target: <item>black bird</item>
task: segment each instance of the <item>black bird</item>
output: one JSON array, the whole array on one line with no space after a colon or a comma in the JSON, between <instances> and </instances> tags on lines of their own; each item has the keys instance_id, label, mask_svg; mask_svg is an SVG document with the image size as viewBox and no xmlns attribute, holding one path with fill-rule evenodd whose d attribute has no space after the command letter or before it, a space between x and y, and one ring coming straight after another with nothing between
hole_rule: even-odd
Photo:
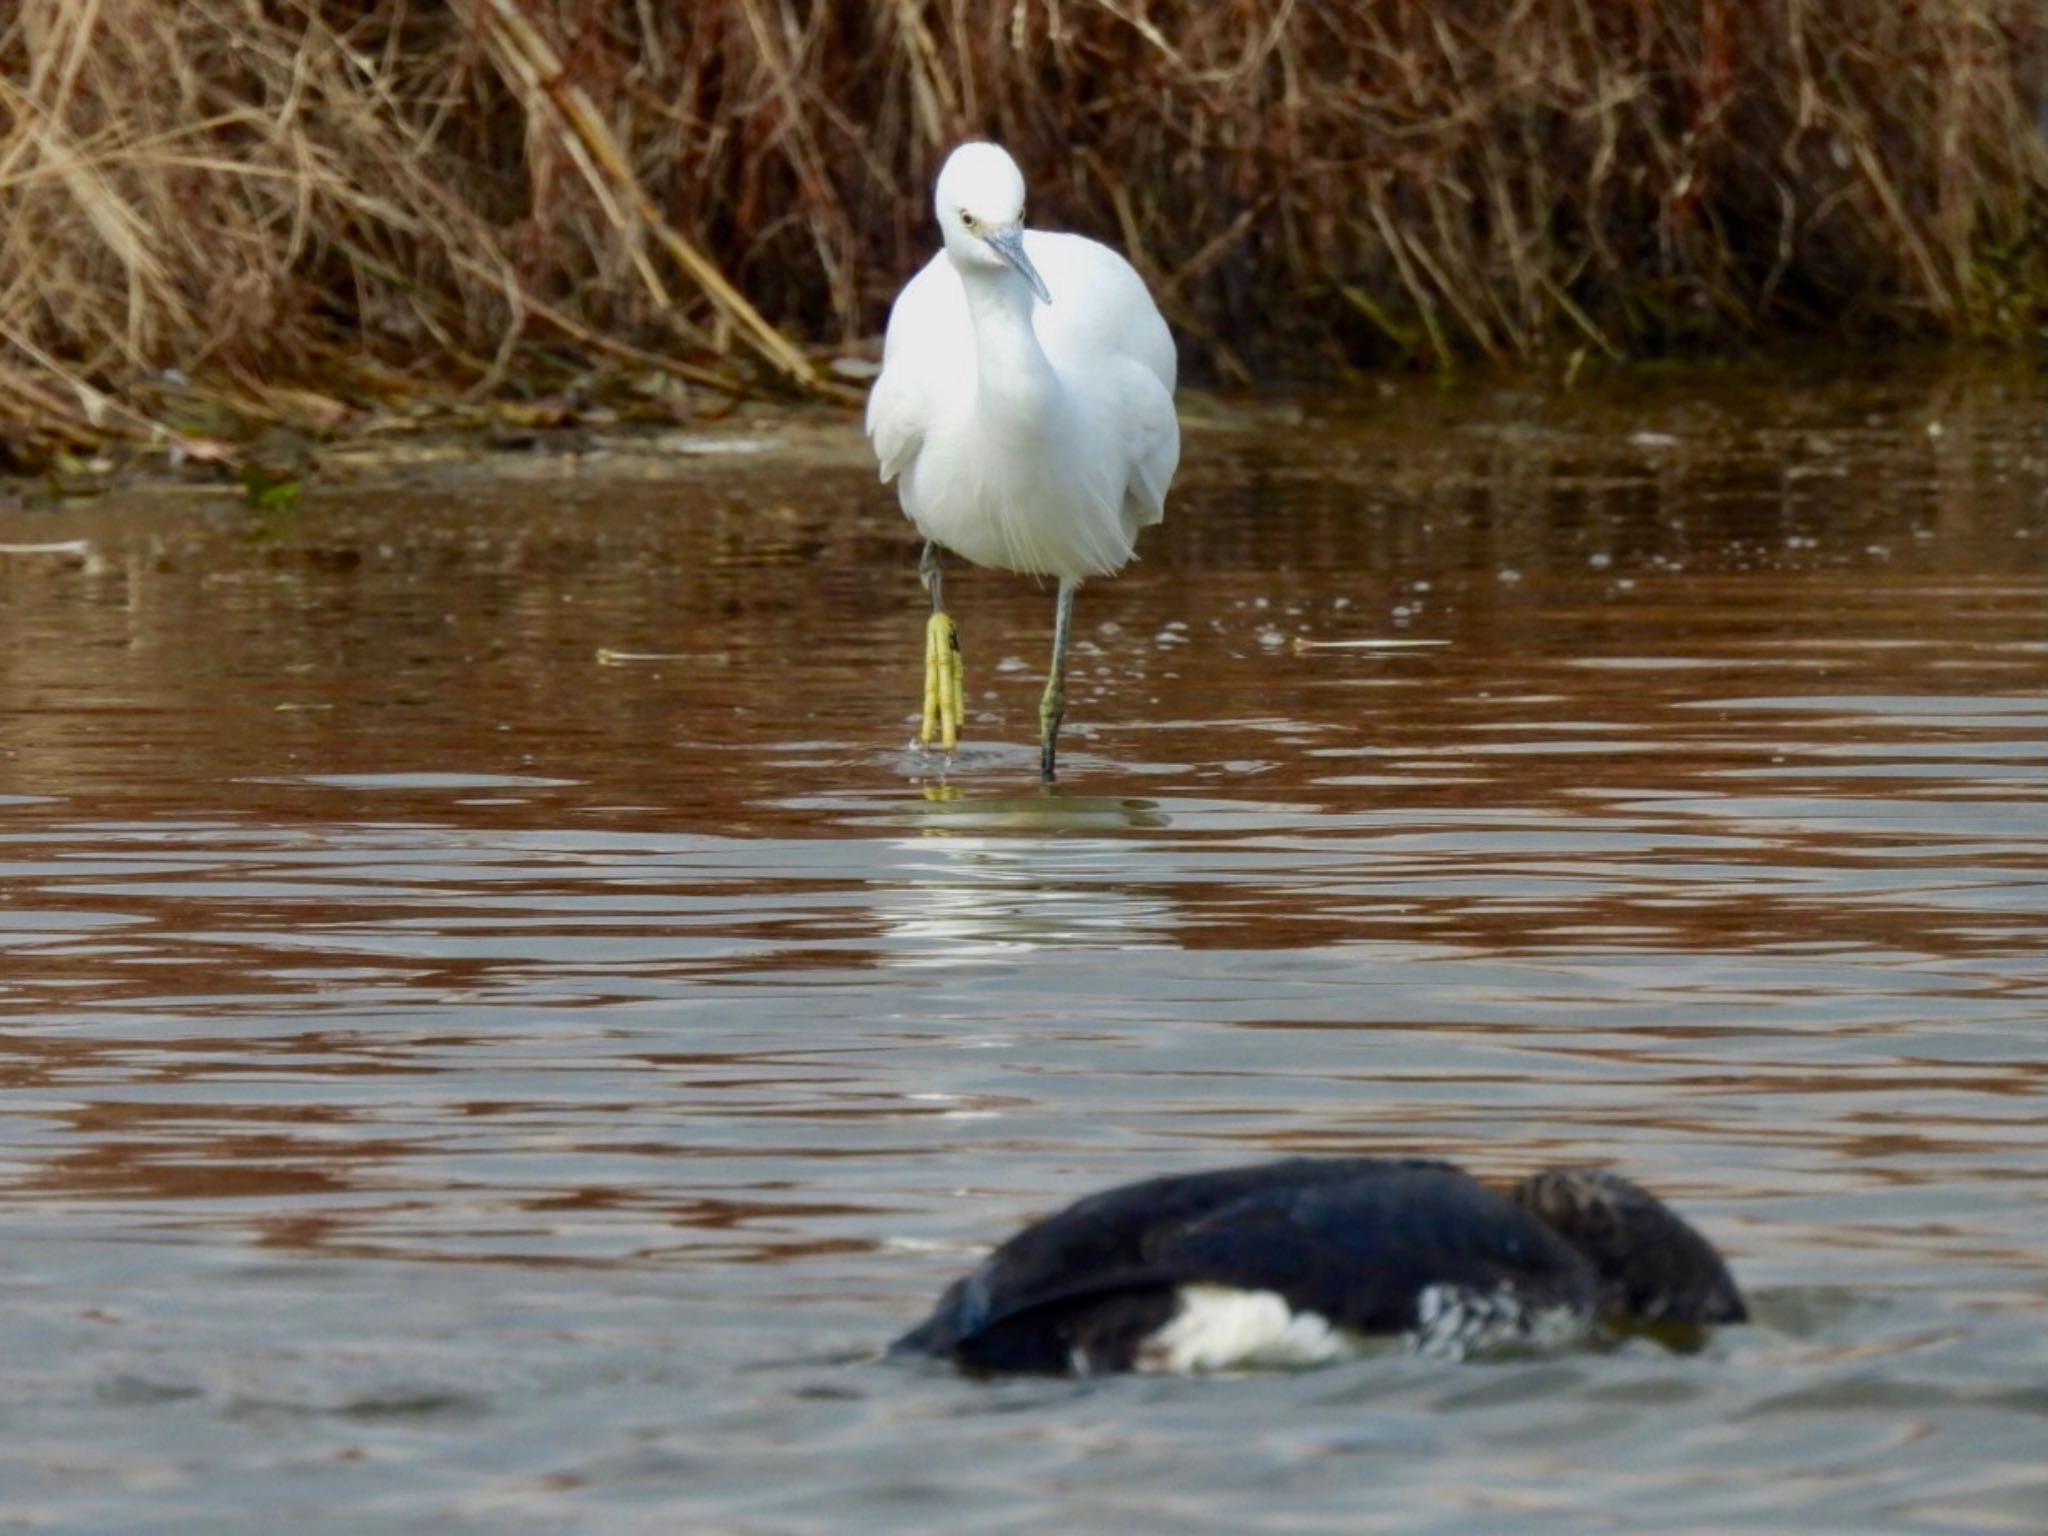
<instances>
[{"instance_id":1,"label":"black bird","mask_svg":"<svg viewBox=\"0 0 2048 1536\"><path fill-rule=\"evenodd\" d=\"M1687 1343L1703 1325L1745 1321L1745 1303L1719 1255L1701 1235L1646 1191L1611 1172L1564 1168L1539 1171L1503 1193L1447 1163L1421 1160L1303 1158L1144 1181L1091 1196L1017 1233L943 1294L929 1319L897 1341L892 1350L949 1359L969 1371L1085 1375L1128 1370L1203 1371L1245 1366L1311 1364L1352 1354L1370 1336L1405 1335L1423 1352L1453 1357L1510 1345L1549 1347L1587 1339L1603 1324L1658 1332Z\"/></svg>"}]
</instances>

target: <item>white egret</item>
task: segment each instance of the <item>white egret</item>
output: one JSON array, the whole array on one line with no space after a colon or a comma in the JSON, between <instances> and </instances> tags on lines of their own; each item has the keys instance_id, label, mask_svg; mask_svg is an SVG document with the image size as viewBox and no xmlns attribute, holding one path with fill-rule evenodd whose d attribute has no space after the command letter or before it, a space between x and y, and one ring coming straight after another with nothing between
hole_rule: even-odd
<instances>
[{"instance_id":1,"label":"white egret","mask_svg":"<svg viewBox=\"0 0 2048 1536\"><path fill-rule=\"evenodd\" d=\"M1052 665L1040 708L1041 775L1051 781L1065 697L1065 664L1075 590L1086 577L1113 574L1129 560L1139 530L1159 522L1180 451L1173 400L1177 356L1169 332L1141 279L1121 255L1086 237L1024 229L1025 185L1013 159L996 144L970 143L954 149L937 180L934 199L944 247L902 290L890 315L882 370L868 402L867 429L885 482L895 479L902 507L926 539L919 571L931 598L921 743L950 753L957 741L963 697L957 631L942 602L941 548L981 565L1058 580Z\"/></svg>"}]
</instances>

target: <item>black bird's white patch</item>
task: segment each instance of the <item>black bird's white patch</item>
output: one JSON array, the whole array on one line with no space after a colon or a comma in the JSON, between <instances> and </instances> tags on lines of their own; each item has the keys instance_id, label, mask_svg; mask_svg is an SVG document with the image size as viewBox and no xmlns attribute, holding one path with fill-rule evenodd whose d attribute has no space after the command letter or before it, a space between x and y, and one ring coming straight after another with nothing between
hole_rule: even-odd
<instances>
[{"instance_id":1,"label":"black bird's white patch","mask_svg":"<svg viewBox=\"0 0 2048 1536\"><path fill-rule=\"evenodd\" d=\"M1188 1374L1252 1368L1295 1368L1324 1364L1356 1354L1360 1342L1314 1312L1294 1310L1285 1297L1271 1290L1244 1290L1226 1286L1197 1284L1181 1287L1177 1293L1179 1308L1173 1318L1139 1345L1135 1365L1138 1370Z\"/></svg>"},{"instance_id":2,"label":"black bird's white patch","mask_svg":"<svg viewBox=\"0 0 2048 1536\"><path fill-rule=\"evenodd\" d=\"M1356 1357L1368 1344L1367 1337L1335 1326L1316 1312L1295 1309L1279 1292L1191 1284L1178 1289L1176 1315L1138 1345L1133 1368L1143 1372L1202 1374L1240 1370L1286 1370L1319 1366ZM1531 1306L1511 1288L1437 1285L1418 1292L1415 1327L1404 1336L1411 1351L1438 1359L1459 1360L1504 1349L1554 1350L1584 1340L1593 1328L1592 1312L1568 1305ZM1073 1375L1092 1374L1084 1351L1072 1361Z\"/></svg>"}]
</instances>

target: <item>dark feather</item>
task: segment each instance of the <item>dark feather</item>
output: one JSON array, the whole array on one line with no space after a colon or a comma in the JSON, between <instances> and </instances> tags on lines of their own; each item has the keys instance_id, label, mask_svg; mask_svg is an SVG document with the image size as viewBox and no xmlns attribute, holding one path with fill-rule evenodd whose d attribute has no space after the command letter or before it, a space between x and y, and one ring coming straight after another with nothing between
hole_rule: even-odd
<instances>
[{"instance_id":1,"label":"dark feather","mask_svg":"<svg viewBox=\"0 0 2048 1536\"><path fill-rule=\"evenodd\" d=\"M1417 1327L1419 1299L1430 1286L1512 1297L1522 1307L1611 1315L1644 1322L1704 1323L1742 1320L1742 1298L1707 1240L1646 1192L1618 1176L1584 1170L1546 1170L1502 1195L1448 1163L1391 1159L1295 1159L1130 1184L1090 1196L1020 1231L943 1294L931 1317L896 1342L895 1350L949 1358L974 1370L1049 1372L1127 1370L1147 1339L1175 1315L1181 1286L1208 1285L1276 1292L1296 1311L1314 1311L1334 1326L1361 1334L1404 1333Z\"/></svg>"},{"instance_id":2,"label":"dark feather","mask_svg":"<svg viewBox=\"0 0 2048 1536\"><path fill-rule=\"evenodd\" d=\"M1369 1176L1306 1187L1291 1186L1260 1191L1158 1239L1157 1264L1181 1280L1277 1292L1296 1310L1314 1311L1335 1325L1368 1334L1399 1333L1416 1326L1418 1298L1431 1285L1485 1290L1512 1286L1531 1306L1592 1305L1595 1294L1593 1270L1575 1250L1510 1200L1452 1167L1380 1167Z\"/></svg>"},{"instance_id":3,"label":"dark feather","mask_svg":"<svg viewBox=\"0 0 2048 1536\"><path fill-rule=\"evenodd\" d=\"M1355 1159L1294 1159L1265 1164L1152 1179L1091 1195L1015 1234L966 1277L949 1285L929 1319L894 1343L893 1351L951 1357L983 1369L1067 1371L1077 1348L1086 1353L1094 1370L1127 1369L1140 1341L1174 1314L1174 1288L1206 1277L1159 1253L1160 1247L1202 1220L1260 1193L1314 1189L1419 1169L1449 1169L1449 1165L1403 1160ZM1020 1365L997 1364L990 1355L1051 1363ZM1135 1334L1116 1324L1146 1322Z\"/></svg>"}]
</instances>

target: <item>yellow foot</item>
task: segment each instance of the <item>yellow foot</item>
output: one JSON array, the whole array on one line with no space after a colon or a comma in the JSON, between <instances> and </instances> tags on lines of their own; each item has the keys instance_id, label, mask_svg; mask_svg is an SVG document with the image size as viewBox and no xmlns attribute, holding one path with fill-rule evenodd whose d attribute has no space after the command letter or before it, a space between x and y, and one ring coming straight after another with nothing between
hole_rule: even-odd
<instances>
[{"instance_id":1,"label":"yellow foot","mask_svg":"<svg viewBox=\"0 0 2048 1536\"><path fill-rule=\"evenodd\" d=\"M934 611L927 626L923 714L919 739L921 745L929 750L936 734L938 747L948 754L956 749L963 710L963 669L956 628L949 615Z\"/></svg>"}]
</instances>

